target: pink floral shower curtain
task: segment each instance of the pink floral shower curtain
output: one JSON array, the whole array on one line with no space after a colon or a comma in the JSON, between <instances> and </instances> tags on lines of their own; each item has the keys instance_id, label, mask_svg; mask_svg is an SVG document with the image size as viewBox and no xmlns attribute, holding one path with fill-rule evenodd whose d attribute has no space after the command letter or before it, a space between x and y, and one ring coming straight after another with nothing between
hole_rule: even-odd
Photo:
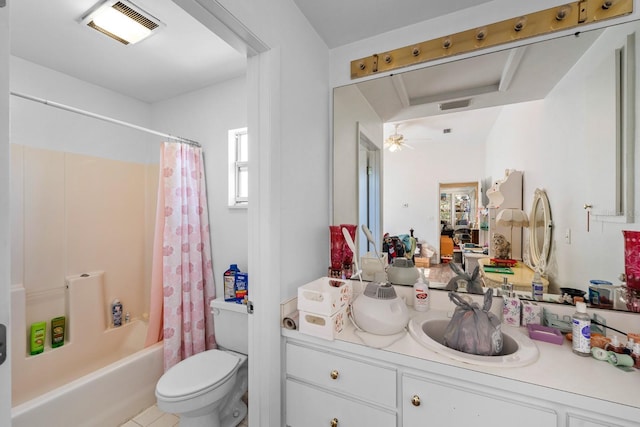
<instances>
[{"instance_id":1,"label":"pink floral shower curtain","mask_svg":"<svg viewBox=\"0 0 640 427\"><path fill-rule=\"evenodd\" d=\"M216 346L213 331L213 321L208 304L215 296L215 287L213 278L208 215L203 162L201 148L180 143L164 142L161 151L160 174L153 255L150 320L146 346L164 339L164 371L185 358Z\"/></svg>"}]
</instances>

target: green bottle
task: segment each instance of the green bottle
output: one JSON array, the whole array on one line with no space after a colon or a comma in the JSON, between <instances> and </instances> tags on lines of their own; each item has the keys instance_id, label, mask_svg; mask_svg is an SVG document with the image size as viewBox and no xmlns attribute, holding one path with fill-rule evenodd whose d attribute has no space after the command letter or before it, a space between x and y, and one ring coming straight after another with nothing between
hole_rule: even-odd
<instances>
[{"instance_id":1,"label":"green bottle","mask_svg":"<svg viewBox=\"0 0 640 427\"><path fill-rule=\"evenodd\" d=\"M56 348L64 345L65 335L65 326L66 320L64 316L60 316L55 318L51 320L51 347Z\"/></svg>"},{"instance_id":2,"label":"green bottle","mask_svg":"<svg viewBox=\"0 0 640 427\"><path fill-rule=\"evenodd\" d=\"M30 338L30 354L35 355L44 352L44 347L46 332L46 322L36 322L31 325Z\"/></svg>"}]
</instances>

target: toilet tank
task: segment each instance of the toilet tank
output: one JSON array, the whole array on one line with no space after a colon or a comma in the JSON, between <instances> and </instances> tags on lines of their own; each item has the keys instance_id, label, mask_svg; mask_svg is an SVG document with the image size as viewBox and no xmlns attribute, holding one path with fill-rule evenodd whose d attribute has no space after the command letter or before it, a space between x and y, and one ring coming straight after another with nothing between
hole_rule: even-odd
<instances>
[{"instance_id":1,"label":"toilet tank","mask_svg":"<svg viewBox=\"0 0 640 427\"><path fill-rule=\"evenodd\" d=\"M224 298L218 298L210 302L211 312L213 316L215 339L219 347L247 355L248 353L248 320L247 305L224 301Z\"/></svg>"}]
</instances>

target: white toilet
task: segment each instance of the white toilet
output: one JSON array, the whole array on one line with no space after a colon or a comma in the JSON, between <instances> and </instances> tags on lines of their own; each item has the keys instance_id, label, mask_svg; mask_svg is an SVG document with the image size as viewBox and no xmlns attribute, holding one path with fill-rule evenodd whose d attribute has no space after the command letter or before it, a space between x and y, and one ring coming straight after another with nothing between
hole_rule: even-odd
<instances>
[{"instance_id":1,"label":"white toilet","mask_svg":"<svg viewBox=\"0 0 640 427\"><path fill-rule=\"evenodd\" d=\"M171 367L160 379L156 386L157 405L162 411L179 415L181 427L235 427L246 417L248 407L241 399L248 387L247 355L248 351L248 317L245 305L227 302L222 299L217 299L211 302L211 311L214 318L215 338L219 349L206 351L192 356Z\"/></svg>"}]
</instances>

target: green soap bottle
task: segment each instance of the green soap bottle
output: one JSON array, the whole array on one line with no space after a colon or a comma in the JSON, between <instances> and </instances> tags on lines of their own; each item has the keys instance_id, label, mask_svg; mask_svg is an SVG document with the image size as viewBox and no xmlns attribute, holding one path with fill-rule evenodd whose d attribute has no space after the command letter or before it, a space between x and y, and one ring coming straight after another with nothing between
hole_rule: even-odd
<instances>
[{"instance_id":1,"label":"green soap bottle","mask_svg":"<svg viewBox=\"0 0 640 427\"><path fill-rule=\"evenodd\" d=\"M46 332L46 322L36 322L31 325L30 338L30 354L35 355L44 352L44 347Z\"/></svg>"},{"instance_id":2,"label":"green soap bottle","mask_svg":"<svg viewBox=\"0 0 640 427\"><path fill-rule=\"evenodd\" d=\"M64 316L60 316L55 318L51 320L51 347L54 348L64 345L65 335L65 326L66 320Z\"/></svg>"}]
</instances>

